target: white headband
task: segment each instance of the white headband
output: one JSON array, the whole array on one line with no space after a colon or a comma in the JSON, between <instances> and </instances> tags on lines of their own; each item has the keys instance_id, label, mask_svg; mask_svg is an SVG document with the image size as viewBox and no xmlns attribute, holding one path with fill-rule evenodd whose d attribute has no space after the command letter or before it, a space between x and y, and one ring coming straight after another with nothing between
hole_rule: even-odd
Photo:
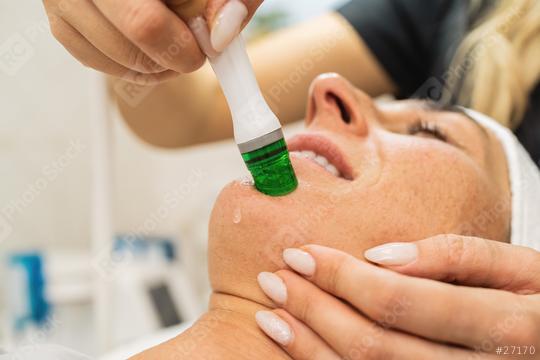
<instances>
[{"instance_id":1,"label":"white headband","mask_svg":"<svg viewBox=\"0 0 540 360\"><path fill-rule=\"evenodd\" d=\"M463 109L466 113L494 134L500 141L504 149L506 156L508 165L512 199L511 243L517 245L526 246L540 251L540 172L539 170L527 152L522 146L512 132L487 116L469 109Z\"/></svg>"}]
</instances>

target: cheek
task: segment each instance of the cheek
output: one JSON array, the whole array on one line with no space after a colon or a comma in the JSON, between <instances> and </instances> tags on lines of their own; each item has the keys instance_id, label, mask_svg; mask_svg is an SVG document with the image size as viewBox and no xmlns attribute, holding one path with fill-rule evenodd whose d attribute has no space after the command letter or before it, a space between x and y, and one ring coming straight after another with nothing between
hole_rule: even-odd
<instances>
[{"instance_id":1,"label":"cheek","mask_svg":"<svg viewBox=\"0 0 540 360\"><path fill-rule=\"evenodd\" d=\"M464 154L443 144L420 141L399 142L392 138L391 146L383 147L381 172L376 183L367 186L363 183L353 183L344 190L330 190L319 184L304 185L288 196L271 198L261 194L253 188L236 183L229 184L221 193L213 209L209 231L209 272L213 290L243 296L249 293L261 295L255 277L261 271L274 271L285 266L281 259L282 249L315 243L340 249L361 258L365 249L382 243L396 241L412 241L443 233L459 233L497 239L504 234L504 212L491 216L498 197L493 185L487 178L483 170ZM491 215L489 219L485 220L485 214Z\"/></svg>"},{"instance_id":2,"label":"cheek","mask_svg":"<svg viewBox=\"0 0 540 360\"><path fill-rule=\"evenodd\" d=\"M224 188L217 200L212 213L209 230L209 270L211 283L214 290L231 293L253 287L257 288L255 281L257 274L261 271L274 271L285 266L281 259L281 254L284 248L300 246L307 242L307 232L303 231L303 226L297 227L297 221L302 218L301 213L307 208L313 209L310 204L321 203L321 194L310 193L304 189L299 189L286 197L269 197L261 194L253 188L234 182ZM305 223L306 229L310 225Z\"/></svg>"},{"instance_id":3,"label":"cheek","mask_svg":"<svg viewBox=\"0 0 540 360\"><path fill-rule=\"evenodd\" d=\"M253 265L249 258L258 246L251 239L260 238L259 226L266 226L261 223L257 226L252 226L253 218L264 219L261 208L257 208L258 199L254 196L252 200L248 201L249 194L252 190L237 183L233 183L226 186L219 195L212 212L209 227L209 272L211 285L215 291L235 294L235 288L229 286L233 285L245 288L247 279L237 276L237 271L242 271L250 273Z\"/></svg>"},{"instance_id":4,"label":"cheek","mask_svg":"<svg viewBox=\"0 0 540 360\"><path fill-rule=\"evenodd\" d=\"M448 232L495 238L504 237L505 217L504 211L492 218L490 226L479 226L486 214L491 213L501 200L493 181L488 179L485 171L467 155L456 149L435 142L419 140L411 143L406 147L395 147L387 154L388 164L384 185L396 205L408 210L401 213L401 225L409 224L413 228L419 228L429 236L439 233Z\"/></svg>"},{"instance_id":5,"label":"cheek","mask_svg":"<svg viewBox=\"0 0 540 360\"><path fill-rule=\"evenodd\" d=\"M224 188L217 200L212 213L209 229L209 271L212 288L217 291L245 296L245 291L257 291L256 276L261 271L274 271L285 267L282 258L282 251L287 248L315 243L340 249L359 256L362 252L363 236L374 232L369 227L374 225L366 215L362 216L354 210L364 206L353 190L339 190L331 193L324 189L317 190L313 185L302 187L286 197L271 198L262 195L252 188L235 183L231 183ZM369 213L367 206L365 210Z\"/></svg>"}]
</instances>

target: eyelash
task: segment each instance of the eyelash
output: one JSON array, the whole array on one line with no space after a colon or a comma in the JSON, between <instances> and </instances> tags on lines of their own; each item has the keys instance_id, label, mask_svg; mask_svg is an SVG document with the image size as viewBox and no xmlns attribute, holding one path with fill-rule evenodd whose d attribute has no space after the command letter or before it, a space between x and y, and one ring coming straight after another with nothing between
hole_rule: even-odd
<instances>
[{"instance_id":1,"label":"eyelash","mask_svg":"<svg viewBox=\"0 0 540 360\"><path fill-rule=\"evenodd\" d=\"M448 138L444 131L439 127L435 124L420 120L412 124L408 128L408 134L413 135L420 133L428 134L439 140L444 142L448 142Z\"/></svg>"}]
</instances>

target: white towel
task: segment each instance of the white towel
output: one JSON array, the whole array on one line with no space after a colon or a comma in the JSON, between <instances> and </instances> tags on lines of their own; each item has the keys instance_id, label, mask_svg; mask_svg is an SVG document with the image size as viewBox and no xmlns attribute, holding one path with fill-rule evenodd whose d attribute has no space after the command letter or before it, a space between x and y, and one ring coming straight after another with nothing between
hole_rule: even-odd
<instances>
[{"instance_id":1,"label":"white towel","mask_svg":"<svg viewBox=\"0 0 540 360\"><path fill-rule=\"evenodd\" d=\"M522 146L512 132L487 116L469 109L463 109L467 114L477 121L483 126L495 134L502 144L507 158L512 198L511 243L517 245L526 246L540 251L540 171L527 152Z\"/></svg>"}]
</instances>

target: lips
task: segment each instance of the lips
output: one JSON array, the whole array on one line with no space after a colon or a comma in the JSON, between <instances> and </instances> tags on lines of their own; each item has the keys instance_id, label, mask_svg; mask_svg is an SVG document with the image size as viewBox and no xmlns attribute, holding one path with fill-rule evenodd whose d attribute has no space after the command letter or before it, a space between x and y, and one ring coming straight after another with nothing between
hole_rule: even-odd
<instances>
[{"instance_id":1,"label":"lips","mask_svg":"<svg viewBox=\"0 0 540 360\"><path fill-rule=\"evenodd\" d=\"M337 177L349 180L353 180L353 175L352 168L348 162L343 152L330 140L324 136L317 134L302 134L291 138L288 142L288 147L291 155L309 160L320 166L331 174Z\"/></svg>"},{"instance_id":2,"label":"lips","mask_svg":"<svg viewBox=\"0 0 540 360\"><path fill-rule=\"evenodd\" d=\"M341 177L340 173L334 165L324 156L308 150L302 151L291 151L289 155L311 160L313 161L322 167L327 171L333 175L337 177Z\"/></svg>"}]
</instances>

